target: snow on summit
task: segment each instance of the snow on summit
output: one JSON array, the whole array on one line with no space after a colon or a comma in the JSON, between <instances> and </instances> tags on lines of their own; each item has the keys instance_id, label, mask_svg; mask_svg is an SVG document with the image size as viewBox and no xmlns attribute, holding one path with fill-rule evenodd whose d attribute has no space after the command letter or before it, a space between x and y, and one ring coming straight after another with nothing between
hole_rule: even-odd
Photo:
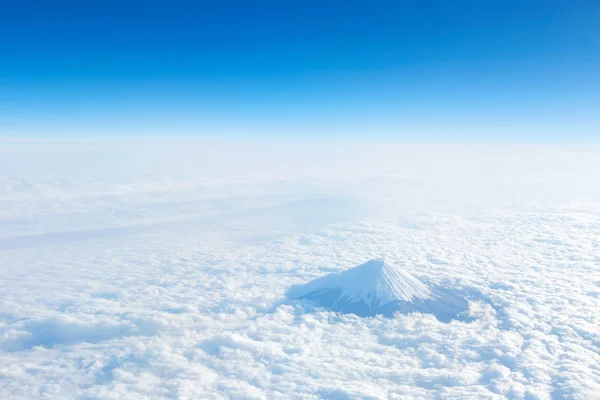
<instances>
[{"instance_id":1,"label":"snow on summit","mask_svg":"<svg viewBox=\"0 0 600 400\"><path fill-rule=\"evenodd\" d=\"M455 318L468 309L468 302L443 289L432 289L406 271L382 259L375 259L340 273L328 275L300 286L293 286L287 293L288 297L294 299L308 299L334 311L356 314L360 316L371 316L379 314L390 316L397 312L404 313L416 312L431 313L444 322Z\"/></svg>"},{"instance_id":2,"label":"snow on summit","mask_svg":"<svg viewBox=\"0 0 600 400\"><path fill-rule=\"evenodd\" d=\"M338 274L330 274L309 283L300 288L302 293L311 293L318 292L332 288L339 288L343 297L349 302L364 301L370 306L383 305L395 301L410 301L414 299L428 299L431 295L431 291L421 282L407 272L399 269L382 259L374 259ZM299 292L297 296L305 296Z\"/></svg>"}]
</instances>

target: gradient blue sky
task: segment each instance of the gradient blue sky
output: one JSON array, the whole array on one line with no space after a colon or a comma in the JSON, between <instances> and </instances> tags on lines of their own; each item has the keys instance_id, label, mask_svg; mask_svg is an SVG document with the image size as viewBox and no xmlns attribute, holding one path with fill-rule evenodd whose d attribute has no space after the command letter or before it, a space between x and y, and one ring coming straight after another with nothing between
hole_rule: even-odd
<instances>
[{"instance_id":1,"label":"gradient blue sky","mask_svg":"<svg viewBox=\"0 0 600 400\"><path fill-rule=\"evenodd\" d=\"M432 140L509 140L542 141L597 140L600 136L600 0L413 1L202 1L192 2L160 1L28 1L4 2L0 11L0 136L177 135L341 139Z\"/></svg>"}]
</instances>

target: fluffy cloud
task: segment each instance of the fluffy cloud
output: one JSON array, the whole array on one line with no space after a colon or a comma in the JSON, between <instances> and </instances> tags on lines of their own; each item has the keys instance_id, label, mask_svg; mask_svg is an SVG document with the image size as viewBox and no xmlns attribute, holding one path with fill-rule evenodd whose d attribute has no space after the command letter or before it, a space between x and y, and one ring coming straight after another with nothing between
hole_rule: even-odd
<instances>
[{"instance_id":1,"label":"fluffy cloud","mask_svg":"<svg viewBox=\"0 0 600 400\"><path fill-rule=\"evenodd\" d=\"M361 146L301 145L292 152L286 144L271 145L267 150L250 145L259 155L249 155L240 144L144 146L126 142L60 143L28 149L25 143L11 145L2 157L0 232L0 397L5 398L402 398L592 398L600 392L600 216L598 164L600 153L593 150L519 147L499 150L483 146L464 149L416 146L410 151L403 147ZM327 312L307 302L285 300L285 291L291 286L383 255L425 282L441 285L470 300L473 321L442 323L430 315L412 314L388 318L364 318ZM566 170L555 167L551 161L557 157L571 162Z\"/></svg>"}]
</instances>

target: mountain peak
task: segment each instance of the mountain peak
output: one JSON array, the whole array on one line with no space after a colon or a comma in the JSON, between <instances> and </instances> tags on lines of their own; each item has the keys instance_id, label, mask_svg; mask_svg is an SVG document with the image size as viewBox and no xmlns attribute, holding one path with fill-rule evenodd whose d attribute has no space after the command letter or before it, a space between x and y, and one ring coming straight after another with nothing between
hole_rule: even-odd
<instances>
[{"instance_id":1,"label":"mountain peak","mask_svg":"<svg viewBox=\"0 0 600 400\"><path fill-rule=\"evenodd\" d=\"M425 299L431 297L431 291L424 284L407 272L387 262L383 259L375 259L335 275L323 283L334 284L338 287L342 288L345 295L352 299L363 299L370 305L383 305L397 300L408 301L415 299Z\"/></svg>"},{"instance_id":2,"label":"mountain peak","mask_svg":"<svg viewBox=\"0 0 600 400\"><path fill-rule=\"evenodd\" d=\"M395 312L430 312L437 315L464 311L468 306L467 302L444 291L435 291L413 276L408 272L382 259L374 259L355 267L339 273L331 274L299 286L293 286L287 293L288 297L294 299L308 299L332 310L364 316L369 316L378 314L391 315Z\"/></svg>"}]
</instances>

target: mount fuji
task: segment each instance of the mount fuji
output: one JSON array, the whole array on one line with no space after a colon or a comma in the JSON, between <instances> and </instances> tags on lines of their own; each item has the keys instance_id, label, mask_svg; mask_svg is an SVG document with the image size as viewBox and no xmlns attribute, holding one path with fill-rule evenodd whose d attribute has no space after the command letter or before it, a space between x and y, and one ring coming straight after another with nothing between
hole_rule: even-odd
<instances>
[{"instance_id":1,"label":"mount fuji","mask_svg":"<svg viewBox=\"0 0 600 400\"><path fill-rule=\"evenodd\" d=\"M289 299L307 299L333 311L354 314L364 317L373 316L380 314L390 318L397 313L403 314L417 312L434 314L439 321L448 322L453 319L468 319L464 314L468 309L469 305L467 301L446 289L428 286L407 272L393 265L382 259L376 259L339 273L330 274L305 284L291 287L287 294Z\"/></svg>"}]
</instances>

